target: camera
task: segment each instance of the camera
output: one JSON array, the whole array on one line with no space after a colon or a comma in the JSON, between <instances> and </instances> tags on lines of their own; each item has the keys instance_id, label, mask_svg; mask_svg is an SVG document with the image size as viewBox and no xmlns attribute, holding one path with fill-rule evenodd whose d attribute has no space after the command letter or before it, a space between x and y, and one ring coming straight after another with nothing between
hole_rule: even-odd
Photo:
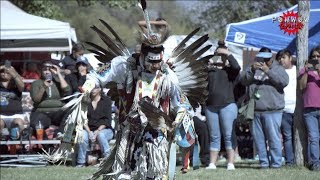
<instances>
[{"instance_id":1,"label":"camera","mask_svg":"<svg viewBox=\"0 0 320 180\"><path fill-rule=\"evenodd\" d=\"M258 57L256 57L255 59L255 63L256 62L262 63L265 62L264 58Z\"/></svg>"},{"instance_id":2,"label":"camera","mask_svg":"<svg viewBox=\"0 0 320 180\"><path fill-rule=\"evenodd\" d=\"M219 48L227 49L227 46L226 46L224 41L223 40L219 40L218 43L218 48L217 46L216 50ZM223 56L223 54L217 53L215 50L214 55L215 56Z\"/></svg>"},{"instance_id":3,"label":"camera","mask_svg":"<svg viewBox=\"0 0 320 180\"><path fill-rule=\"evenodd\" d=\"M44 75L45 79L45 81L50 82L52 81L52 74L48 73Z\"/></svg>"},{"instance_id":4,"label":"camera","mask_svg":"<svg viewBox=\"0 0 320 180\"><path fill-rule=\"evenodd\" d=\"M308 60L308 63L312 65L312 67L308 67L308 70L313 71L317 70L316 69L315 66L320 63L319 62L318 60Z\"/></svg>"}]
</instances>

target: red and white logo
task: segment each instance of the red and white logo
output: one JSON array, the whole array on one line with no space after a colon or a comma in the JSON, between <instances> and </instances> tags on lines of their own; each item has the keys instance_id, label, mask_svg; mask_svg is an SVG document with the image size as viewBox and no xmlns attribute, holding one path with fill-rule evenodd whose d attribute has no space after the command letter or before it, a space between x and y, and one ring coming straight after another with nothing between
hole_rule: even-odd
<instances>
[{"instance_id":1,"label":"red and white logo","mask_svg":"<svg viewBox=\"0 0 320 180\"><path fill-rule=\"evenodd\" d=\"M279 27L284 33L284 34L288 33L288 35L295 34L296 34L303 28L304 24L307 20L305 18L304 20L298 16L298 13L293 11L288 11L283 13L280 17L271 19L273 22L277 20L279 23Z\"/></svg>"}]
</instances>

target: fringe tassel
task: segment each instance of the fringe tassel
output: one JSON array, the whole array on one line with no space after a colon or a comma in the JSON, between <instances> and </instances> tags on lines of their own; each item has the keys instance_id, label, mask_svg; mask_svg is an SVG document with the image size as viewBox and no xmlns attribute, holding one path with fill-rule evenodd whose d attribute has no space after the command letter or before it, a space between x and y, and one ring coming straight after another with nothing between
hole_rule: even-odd
<instances>
[{"instance_id":1,"label":"fringe tassel","mask_svg":"<svg viewBox=\"0 0 320 180\"><path fill-rule=\"evenodd\" d=\"M136 169L132 173L132 178L135 179L145 179L149 178L156 179L162 179L167 175L168 159L168 143L166 139L165 138L159 143L159 147L151 143L145 142L143 145L141 154L140 154Z\"/></svg>"}]
</instances>

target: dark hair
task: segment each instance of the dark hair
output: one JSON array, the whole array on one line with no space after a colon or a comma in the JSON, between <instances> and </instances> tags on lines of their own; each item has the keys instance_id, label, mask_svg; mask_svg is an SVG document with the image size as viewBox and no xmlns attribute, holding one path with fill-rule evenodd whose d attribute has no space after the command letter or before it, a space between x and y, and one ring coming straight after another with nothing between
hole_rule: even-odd
<instances>
[{"instance_id":1,"label":"dark hair","mask_svg":"<svg viewBox=\"0 0 320 180\"><path fill-rule=\"evenodd\" d=\"M271 49L270 49L266 47L262 47L259 51L260 52L270 52L271 54Z\"/></svg>"},{"instance_id":2,"label":"dark hair","mask_svg":"<svg viewBox=\"0 0 320 180\"><path fill-rule=\"evenodd\" d=\"M73 51L78 52L85 49L83 45L81 43L78 43L74 44L72 48L72 53Z\"/></svg>"},{"instance_id":3,"label":"dark hair","mask_svg":"<svg viewBox=\"0 0 320 180\"><path fill-rule=\"evenodd\" d=\"M312 54L316 51L317 52L320 54L320 46L317 46L312 49L311 50L309 55L309 59L311 59Z\"/></svg>"},{"instance_id":4,"label":"dark hair","mask_svg":"<svg viewBox=\"0 0 320 180\"><path fill-rule=\"evenodd\" d=\"M278 52L276 55L276 60L278 60L278 61L285 55L287 55L289 57L293 56L292 55L291 51L287 49L283 49L279 51Z\"/></svg>"},{"instance_id":5,"label":"dark hair","mask_svg":"<svg viewBox=\"0 0 320 180\"><path fill-rule=\"evenodd\" d=\"M147 52L158 53L162 53L160 52L164 51L164 47L162 45L157 47L151 47L144 44L142 44L141 47L141 53L145 55L145 56L149 53Z\"/></svg>"},{"instance_id":6,"label":"dark hair","mask_svg":"<svg viewBox=\"0 0 320 180\"><path fill-rule=\"evenodd\" d=\"M49 64L51 66L54 64L49 60L47 60L43 62L41 66L41 68L46 66L45 65L45 64Z\"/></svg>"},{"instance_id":7,"label":"dark hair","mask_svg":"<svg viewBox=\"0 0 320 180\"><path fill-rule=\"evenodd\" d=\"M163 21L161 20L166 21L164 18L159 17L155 20L158 21Z\"/></svg>"}]
</instances>

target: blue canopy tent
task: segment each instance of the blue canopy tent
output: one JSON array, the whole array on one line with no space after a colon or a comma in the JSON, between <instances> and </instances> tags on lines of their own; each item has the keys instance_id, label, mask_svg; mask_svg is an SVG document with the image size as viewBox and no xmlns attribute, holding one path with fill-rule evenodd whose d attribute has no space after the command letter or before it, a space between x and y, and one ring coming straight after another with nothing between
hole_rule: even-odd
<instances>
[{"instance_id":1,"label":"blue canopy tent","mask_svg":"<svg viewBox=\"0 0 320 180\"><path fill-rule=\"evenodd\" d=\"M283 15L284 12L291 11L298 12L298 5L296 5L286 10L269 15L245 21L237 23L232 23L227 25L226 36L225 41L230 44L245 47L254 47L256 48L267 47L276 52L282 49L287 48L295 54L296 54L296 35L288 35L288 33L284 34L284 32L279 27L279 22L273 20ZM309 39L308 41L310 49L320 44L320 1L310 1L310 17L308 22L309 24Z\"/></svg>"}]
</instances>

